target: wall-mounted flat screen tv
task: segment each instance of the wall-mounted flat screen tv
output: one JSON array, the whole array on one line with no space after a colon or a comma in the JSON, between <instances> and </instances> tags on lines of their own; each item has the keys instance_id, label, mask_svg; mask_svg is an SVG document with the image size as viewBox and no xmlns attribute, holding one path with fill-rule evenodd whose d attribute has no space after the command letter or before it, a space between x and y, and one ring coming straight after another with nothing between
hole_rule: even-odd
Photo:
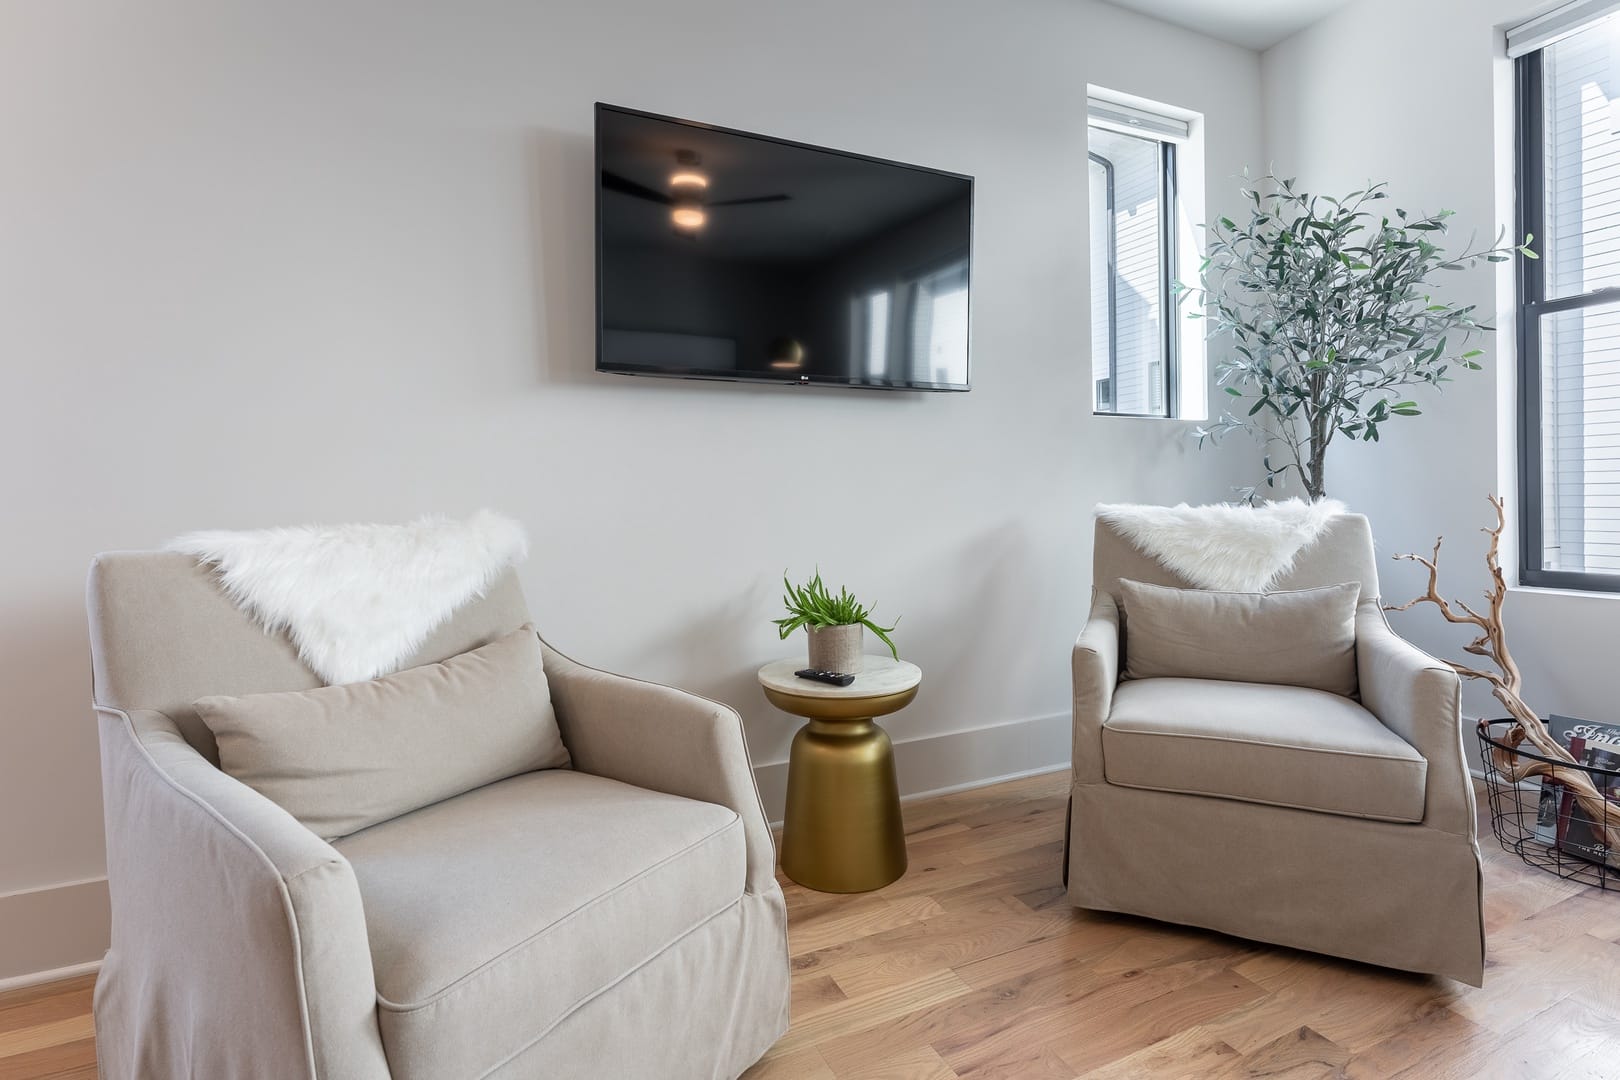
<instances>
[{"instance_id":1,"label":"wall-mounted flat screen tv","mask_svg":"<svg viewBox=\"0 0 1620 1080\"><path fill-rule=\"evenodd\" d=\"M626 374L921 390L969 390L969 331L973 181L970 177L600 104L596 108L598 307L598 370Z\"/></svg>"}]
</instances>

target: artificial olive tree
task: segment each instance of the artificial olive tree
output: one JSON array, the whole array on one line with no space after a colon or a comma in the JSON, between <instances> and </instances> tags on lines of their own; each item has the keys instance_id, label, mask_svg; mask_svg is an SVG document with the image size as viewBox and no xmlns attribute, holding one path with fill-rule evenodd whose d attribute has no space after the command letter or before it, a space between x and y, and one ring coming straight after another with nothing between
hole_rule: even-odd
<instances>
[{"instance_id":1,"label":"artificial olive tree","mask_svg":"<svg viewBox=\"0 0 1620 1080\"><path fill-rule=\"evenodd\" d=\"M1400 209L1381 214L1376 205L1388 197L1384 182L1339 198L1298 191L1293 180L1268 175L1242 191L1250 204L1249 220L1240 224L1225 216L1206 228L1206 256L1200 269L1201 287L1177 287L1202 302L1188 317L1207 319L1209 337L1231 346L1216 372L1231 406L1248 403L1246 412L1228 412L1194 432L1201 444L1237 429L1253 431L1265 446L1266 487L1276 488L1293 471L1312 499L1326 494L1326 451L1336 436L1377 442L1380 426L1393 417L1420 415L1417 404L1403 395L1408 386L1444 384L1453 365L1478 371L1481 350L1467 347L1476 334L1494 329L1476 318L1476 305L1458 305L1434 298L1430 279L1435 273L1506 261L1514 251L1534 259L1527 244L1466 251L1453 257L1438 245L1453 211L1418 217Z\"/></svg>"}]
</instances>

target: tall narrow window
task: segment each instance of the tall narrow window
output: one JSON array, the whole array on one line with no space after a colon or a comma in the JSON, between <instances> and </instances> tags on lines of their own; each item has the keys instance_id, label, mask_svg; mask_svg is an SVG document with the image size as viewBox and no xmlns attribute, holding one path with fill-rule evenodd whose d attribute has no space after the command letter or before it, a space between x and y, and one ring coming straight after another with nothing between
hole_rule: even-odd
<instances>
[{"instance_id":1,"label":"tall narrow window","mask_svg":"<svg viewBox=\"0 0 1620 1080\"><path fill-rule=\"evenodd\" d=\"M1620 591L1620 20L1612 16L1574 28L1565 26L1552 39L1522 53L1517 62L1519 208L1521 233L1532 233L1539 260L1518 260L1520 413L1521 577L1526 584Z\"/></svg>"},{"instance_id":2,"label":"tall narrow window","mask_svg":"<svg viewBox=\"0 0 1620 1080\"><path fill-rule=\"evenodd\" d=\"M1175 386L1176 321L1171 286L1175 272L1175 186L1177 138L1186 136L1187 123L1092 99L1088 137L1092 335L1091 342L1095 412L1151 416L1176 416Z\"/></svg>"}]
</instances>

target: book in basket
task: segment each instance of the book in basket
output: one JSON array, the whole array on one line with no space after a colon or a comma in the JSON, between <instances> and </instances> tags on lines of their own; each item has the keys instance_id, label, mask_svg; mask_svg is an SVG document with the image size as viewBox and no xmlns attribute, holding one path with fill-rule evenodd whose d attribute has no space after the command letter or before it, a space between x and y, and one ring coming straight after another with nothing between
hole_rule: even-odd
<instances>
[{"instance_id":1,"label":"book in basket","mask_svg":"<svg viewBox=\"0 0 1620 1080\"><path fill-rule=\"evenodd\" d=\"M1565 785L1551 778L1542 779L1535 834L1538 841L1580 858L1620 869L1620 851L1606 846L1592 816ZM1547 718L1550 732L1579 764L1612 772L1620 772L1620 725L1591 722L1555 714ZM1591 773L1590 778L1611 806L1609 825L1620 820L1620 777Z\"/></svg>"}]
</instances>

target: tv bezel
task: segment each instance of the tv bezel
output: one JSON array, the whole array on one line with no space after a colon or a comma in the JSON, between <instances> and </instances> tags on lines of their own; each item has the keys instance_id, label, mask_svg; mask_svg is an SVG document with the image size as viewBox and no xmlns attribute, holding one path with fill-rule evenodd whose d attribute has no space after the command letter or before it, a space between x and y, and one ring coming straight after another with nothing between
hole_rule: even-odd
<instances>
[{"instance_id":1,"label":"tv bezel","mask_svg":"<svg viewBox=\"0 0 1620 1080\"><path fill-rule=\"evenodd\" d=\"M595 105L593 138L595 219L596 372L615 375L792 386L835 387L862 390L937 392L969 392L972 388L972 312L974 176L701 122L597 101ZM602 350L604 328L603 281L604 240L603 236L602 115L611 112L842 157L965 181L967 185L969 221L967 253L969 298L967 320L968 351L966 379L961 383L924 383L884 384L818 375L782 375L766 371L729 373L672 369L658 370L605 363Z\"/></svg>"}]
</instances>

